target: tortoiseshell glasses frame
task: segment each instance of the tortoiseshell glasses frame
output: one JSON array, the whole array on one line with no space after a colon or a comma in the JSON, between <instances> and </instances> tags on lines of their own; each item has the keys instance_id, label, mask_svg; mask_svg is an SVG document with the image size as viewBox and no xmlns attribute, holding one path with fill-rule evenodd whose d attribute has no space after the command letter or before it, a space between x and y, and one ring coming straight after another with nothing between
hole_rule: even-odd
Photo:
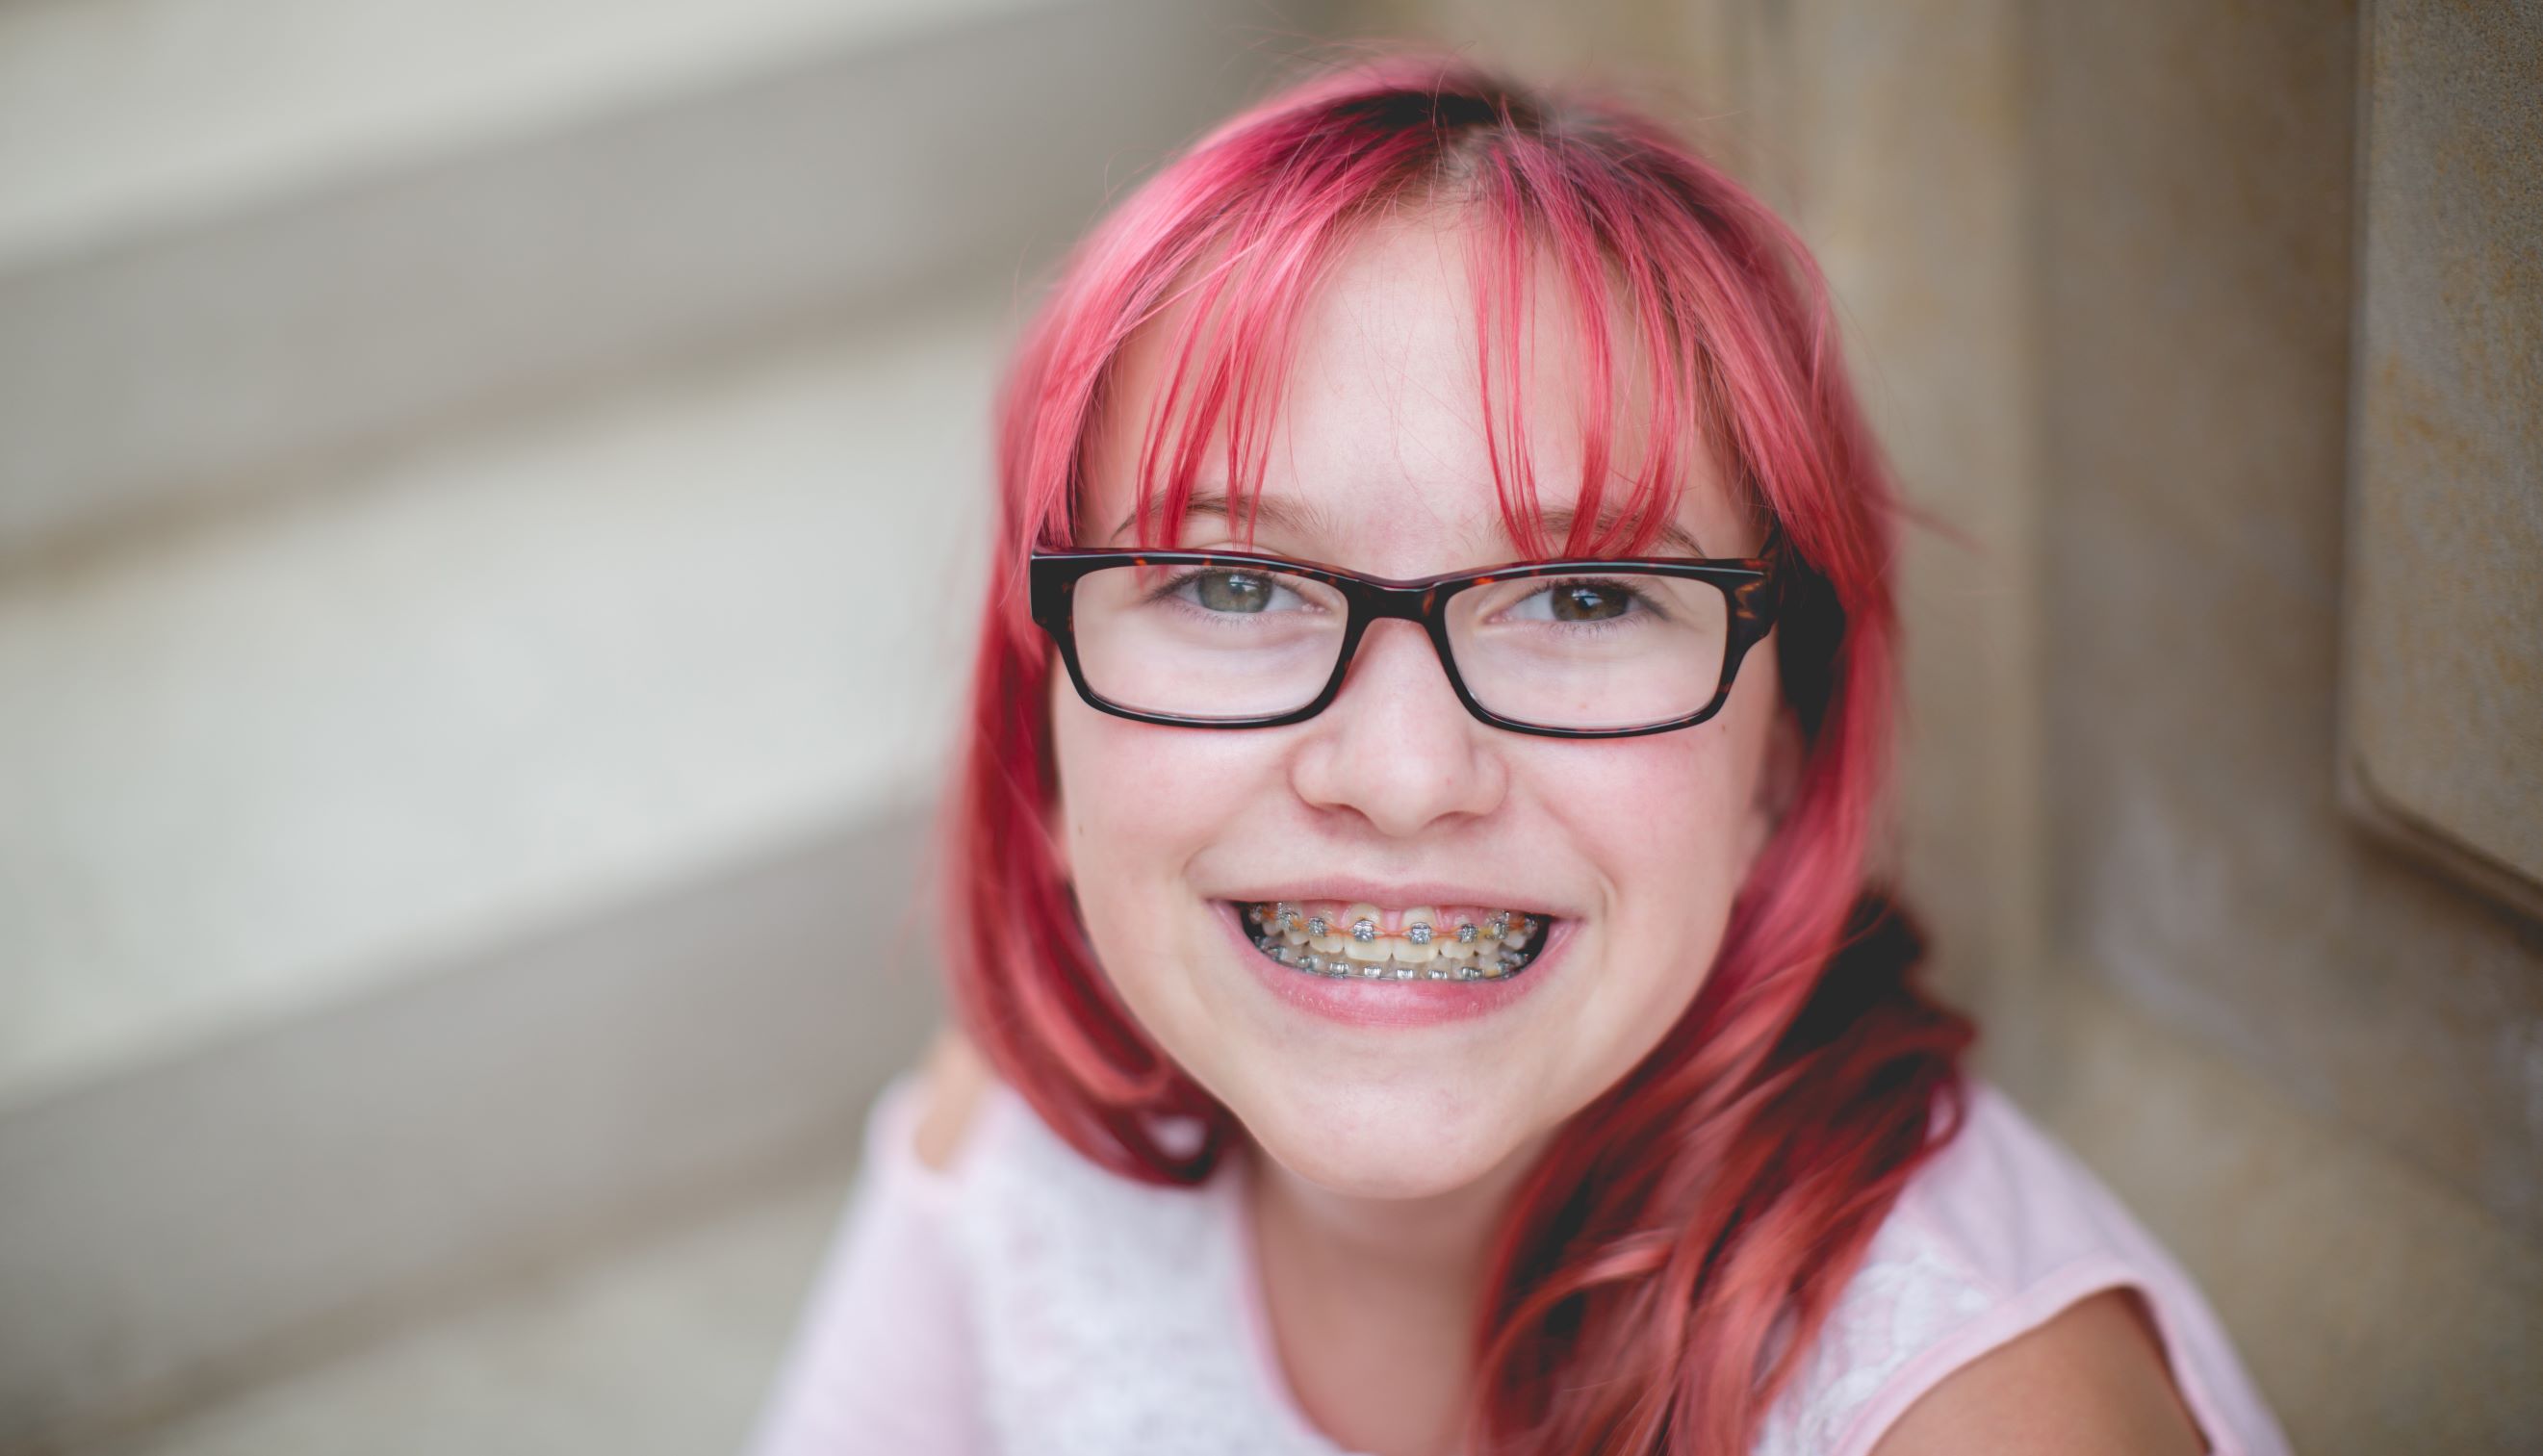
<instances>
[{"instance_id":1,"label":"tortoiseshell glasses frame","mask_svg":"<svg viewBox=\"0 0 2543 1456\"><path fill-rule=\"evenodd\" d=\"M1610 558L1518 563L1410 579L1379 578L1310 562L1244 552L1094 549L1059 549L1033 552L1029 568L1032 618L1052 640L1079 697L1099 711L1131 721L1172 727L1213 728L1272 728L1308 721L1336 701L1365 630L1378 620L1408 620L1424 627L1457 700L1479 721L1507 731L1550 737L1580 739L1638 736L1691 728L1712 718L1725 705L1742 659L1773 628L1779 602L1777 545L1761 558ZM1695 711L1663 721L1621 727L1580 728L1542 725L1498 714L1479 701L1457 665L1446 608L1460 594L1492 583L1602 573L1631 573L1702 581L1720 589L1727 603L1727 630L1719 678L1711 698ZM1302 707L1261 716L1194 717L1148 711L1109 699L1088 683L1076 634L1076 588L1092 573L1122 567L1213 567L1269 573L1320 582L1340 595L1349 608L1334 666L1319 692Z\"/></svg>"}]
</instances>

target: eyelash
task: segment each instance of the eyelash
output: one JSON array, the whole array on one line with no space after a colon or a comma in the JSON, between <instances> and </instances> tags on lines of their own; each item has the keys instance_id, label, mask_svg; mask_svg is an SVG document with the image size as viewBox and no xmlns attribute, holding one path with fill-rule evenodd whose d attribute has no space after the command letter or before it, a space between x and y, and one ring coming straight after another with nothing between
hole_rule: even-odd
<instances>
[{"instance_id":1,"label":"eyelash","mask_svg":"<svg viewBox=\"0 0 2543 1456\"><path fill-rule=\"evenodd\" d=\"M1613 577L1558 577L1537 578L1532 584L1536 588L1513 601L1512 606L1533 601L1560 587L1571 586L1586 586L1615 593L1627 599L1641 612L1646 612L1663 621L1671 620L1671 615L1662 604L1644 591ZM1578 631L1608 631L1615 626L1614 618L1594 622L1560 624Z\"/></svg>"},{"instance_id":2,"label":"eyelash","mask_svg":"<svg viewBox=\"0 0 2543 1456\"><path fill-rule=\"evenodd\" d=\"M1509 604L1514 607L1536 600L1563 586L1586 586L1616 593L1627 599L1635 609L1625 617L1583 622L1552 623L1574 636L1597 635L1623 630L1626 620L1635 615L1647 615L1667 623L1675 616L1650 594L1611 576L1557 577L1533 578L1532 589ZM1245 572L1247 567L1197 566L1178 572L1146 594L1144 601L1153 604L1177 598L1186 586L1205 576ZM1272 580L1275 590L1291 590L1277 584L1278 574L1267 568L1252 569Z\"/></svg>"},{"instance_id":3,"label":"eyelash","mask_svg":"<svg viewBox=\"0 0 2543 1456\"><path fill-rule=\"evenodd\" d=\"M1218 566L1202 566L1186 569L1147 593L1143 599L1146 603L1153 604L1176 596L1187 585L1205 576L1246 574L1260 575L1271 580L1275 590L1293 590L1279 584L1278 575L1265 568L1249 568Z\"/></svg>"}]
</instances>

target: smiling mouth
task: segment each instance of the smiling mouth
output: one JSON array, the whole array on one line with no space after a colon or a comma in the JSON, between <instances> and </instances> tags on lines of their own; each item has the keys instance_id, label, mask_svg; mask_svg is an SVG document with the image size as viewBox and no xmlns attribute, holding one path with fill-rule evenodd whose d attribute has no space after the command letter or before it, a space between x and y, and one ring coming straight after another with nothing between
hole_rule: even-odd
<instances>
[{"instance_id":1,"label":"smiling mouth","mask_svg":"<svg viewBox=\"0 0 2543 1456\"><path fill-rule=\"evenodd\" d=\"M1522 973L1543 951L1553 927L1552 916L1499 907L1411 907L1393 912L1368 903L1300 900L1236 904L1241 921L1260 955L1295 971L1337 979L1463 981L1503 980Z\"/></svg>"}]
</instances>

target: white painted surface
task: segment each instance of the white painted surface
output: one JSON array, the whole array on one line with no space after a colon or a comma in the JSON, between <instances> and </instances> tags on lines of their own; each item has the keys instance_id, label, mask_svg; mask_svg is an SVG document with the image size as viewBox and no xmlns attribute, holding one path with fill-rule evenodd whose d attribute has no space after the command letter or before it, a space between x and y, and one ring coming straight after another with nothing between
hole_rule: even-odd
<instances>
[{"instance_id":1,"label":"white painted surface","mask_svg":"<svg viewBox=\"0 0 2543 1456\"><path fill-rule=\"evenodd\" d=\"M629 17L577 0L529 0L520 13L468 0L441 12L396 0L349 0L345 16L295 0L18 0L0 6L0 202L59 181L111 177L123 163L91 153L128 124L133 166L172 167L261 115L325 156L228 172L208 162L134 196L204 190L182 219L100 203L92 226L13 260L0 240L0 574L77 542L148 531L168 508L201 511L287 469L459 429L629 371L734 348L824 316L870 311L957 284L1032 271L1126 181L1252 90L1272 53L1251 0L961 0L821 8L807 0L739 0L734 7L638 0ZM90 14L179 16L203 43L133 41L128 59L85 27ZM357 110L403 97L416 134L371 144ZM23 34L33 16L73 28L87 50ZM111 94L131 102L133 115L82 108ZM652 45L663 70L609 56ZM552 71L570 61L596 68L590 85ZM553 41L556 68L515 59ZM166 71L166 96L127 78Z\"/></svg>"},{"instance_id":2,"label":"white painted surface","mask_svg":"<svg viewBox=\"0 0 2543 1456\"><path fill-rule=\"evenodd\" d=\"M738 1449L758 1409L841 1208L846 1173L829 1169L803 1186L773 1192L698 1223L517 1281L502 1293L442 1314L327 1364L286 1377L93 1456L542 1456L601 1452L625 1456L686 1456Z\"/></svg>"},{"instance_id":3,"label":"white painted surface","mask_svg":"<svg viewBox=\"0 0 2543 1456\"><path fill-rule=\"evenodd\" d=\"M1008 323L1002 299L650 389L311 487L181 534L161 534L78 569L0 581L0 1104L522 931L925 792L932 784L956 697L985 502L987 402Z\"/></svg>"},{"instance_id":4,"label":"white painted surface","mask_svg":"<svg viewBox=\"0 0 2543 1456\"><path fill-rule=\"evenodd\" d=\"M917 1061L937 1004L918 855L929 825L924 805L910 805L700 874L679 876L507 945L481 948L258 1025L236 1017L220 1036L0 1115L0 1453L50 1452L272 1375L501 1267L704 1199L833 1147L886 1076Z\"/></svg>"},{"instance_id":5,"label":"white painted surface","mask_svg":"<svg viewBox=\"0 0 2543 1456\"><path fill-rule=\"evenodd\" d=\"M28 0L0 8L0 268L356 175L708 86L819 47L887 43L912 31L1051 6L1060 0Z\"/></svg>"}]
</instances>

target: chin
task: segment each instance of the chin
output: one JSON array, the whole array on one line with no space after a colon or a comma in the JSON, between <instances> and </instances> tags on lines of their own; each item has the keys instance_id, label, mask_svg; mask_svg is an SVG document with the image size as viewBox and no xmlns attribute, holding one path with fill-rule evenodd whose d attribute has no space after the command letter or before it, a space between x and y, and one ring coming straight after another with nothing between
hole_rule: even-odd
<instances>
[{"instance_id":1,"label":"chin","mask_svg":"<svg viewBox=\"0 0 2543 1456\"><path fill-rule=\"evenodd\" d=\"M1258 1108L1233 1108L1263 1151L1295 1176L1336 1194L1355 1197L1415 1199L1449 1193L1485 1179L1519 1149L1526 1130L1494 1112L1492 1105L1439 1088L1436 1096L1399 1086L1380 1089L1325 1085L1315 1091L1301 1090Z\"/></svg>"}]
</instances>

